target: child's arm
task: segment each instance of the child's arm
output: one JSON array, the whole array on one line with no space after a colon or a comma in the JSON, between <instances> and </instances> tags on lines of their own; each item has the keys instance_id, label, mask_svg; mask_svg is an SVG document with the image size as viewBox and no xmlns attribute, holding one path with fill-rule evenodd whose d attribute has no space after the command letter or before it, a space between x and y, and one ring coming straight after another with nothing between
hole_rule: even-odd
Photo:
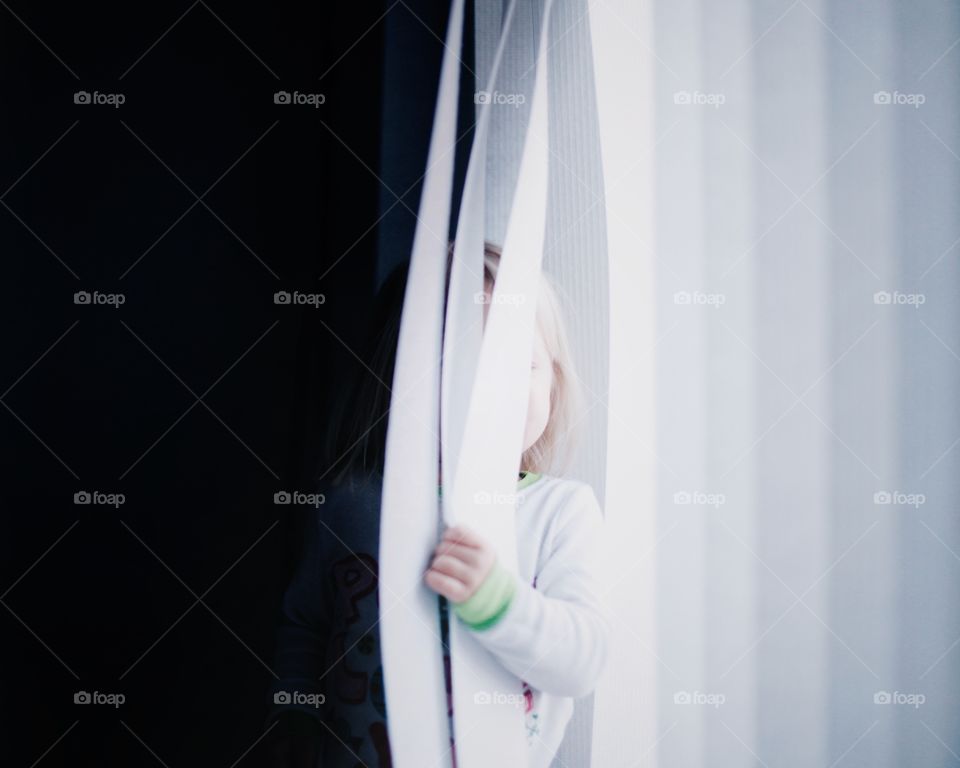
<instances>
[{"instance_id":1,"label":"child's arm","mask_svg":"<svg viewBox=\"0 0 960 768\"><path fill-rule=\"evenodd\" d=\"M577 697L589 694L596 685L606 659L611 620L604 602L604 558L602 513L589 486L580 486L559 514L555 531L547 544L550 548L545 565L537 576L537 587L518 582L515 576L499 566L487 567L479 588L470 589L468 573L467 588L451 600L461 603L457 611L474 630L474 636L511 672L537 689L556 695ZM475 593L492 615L482 617L468 610ZM508 595L510 601L497 617L497 593ZM484 568L482 555L478 567Z\"/></svg>"}]
</instances>

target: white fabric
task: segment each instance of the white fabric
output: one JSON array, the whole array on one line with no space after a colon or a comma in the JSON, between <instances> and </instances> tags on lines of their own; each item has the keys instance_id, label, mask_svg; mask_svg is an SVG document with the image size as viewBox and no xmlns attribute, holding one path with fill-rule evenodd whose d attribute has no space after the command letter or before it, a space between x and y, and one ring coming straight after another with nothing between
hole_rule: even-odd
<instances>
[{"instance_id":1,"label":"white fabric","mask_svg":"<svg viewBox=\"0 0 960 768\"><path fill-rule=\"evenodd\" d=\"M577 423L563 475L588 482L604 509L607 466L607 411L596 399L608 397L609 346L608 303L610 277L607 265L607 216L597 110L583 107L597 103L597 88L606 84L621 104L613 105L610 124L625 113L649 111L649 101L638 94L637 68L604 70L605 84L594 74L593 16L619 17L616 36L600 39L599 46L614 59L625 56L620 41L629 40L629 53L641 62L646 53L623 21L636 15L634 5L619 3L619 11L608 10L611 0L599 5L583 0L558 0L551 11L547 72L549 104L550 194L542 268L558 293L585 408ZM503 242L515 188L529 116L537 51L533 45L542 24L542 0L517 5L494 86L498 93L515 95L518 103L493 111L488 134L485 211L487 239ZM578 768L591 765L591 746L594 717L593 696L579 700L553 764L557 768ZM496 50L501 43L502 9L500 3L480 3L475 6L476 52L476 89L489 89L488 82ZM635 161L640 133L634 121L612 126L619 134L630 135L629 155L614 147L610 179L615 179ZM624 694L653 703L638 686L628 694L621 685L607 711L618 713L613 729L633 735L635 724L623 725L620 705ZM619 653L635 666L650 657L636 653L636 640L626 632ZM642 274L645 251L635 242L626 249L616 246ZM616 480L617 487L639 498L643 496L632 470ZM631 527L636 510L619 505L621 523ZM613 191L625 199L633 193L635 184L622 184ZM636 205L627 215L632 224L639 221L642 207ZM643 300L631 295L630 300L639 312ZM629 294L634 286L622 281L618 287ZM629 764L625 758L616 763L595 761L592 765ZM623 100L624 91L640 98ZM616 408L618 422L624 413Z\"/></svg>"},{"instance_id":2,"label":"white fabric","mask_svg":"<svg viewBox=\"0 0 960 768\"><path fill-rule=\"evenodd\" d=\"M437 376L446 246L435 233L446 231L450 211L457 100L457 54L461 49L463 0L453 0L426 176L410 267L393 384L381 518L380 579L384 672L392 761L399 768L449 764L439 642L436 637L436 599L422 583L422 573L437 535L435 481L438 465L437 426L443 426L443 454L444 520L468 524L493 544L505 568L517 570L513 504L488 503L483 500L508 498L515 492L525 414L539 270L543 251L547 196L546 36L551 0L546 3L528 135L499 273L482 342L477 333L480 306L471 300L482 288L483 205L486 122L482 120L468 169L458 232L464 233L454 258L444 356L445 383L442 390ZM496 691L519 694L519 680L457 622L452 622L450 642L458 768L523 764L526 753L522 715L515 706L492 699ZM538 610L539 601L521 595L518 604L529 610Z\"/></svg>"},{"instance_id":3,"label":"white fabric","mask_svg":"<svg viewBox=\"0 0 960 768\"><path fill-rule=\"evenodd\" d=\"M423 574L437 539L439 516L437 493L440 380L439 375L446 268L447 241L435 234L447 232L451 207L460 62L456 55L461 47L465 0L453 0L441 73L438 98L406 290L395 365L387 439L381 514L378 590L381 614L381 648L392 764L400 768L451 766L451 759L437 597L423 584Z\"/></svg>"},{"instance_id":4,"label":"white fabric","mask_svg":"<svg viewBox=\"0 0 960 768\"><path fill-rule=\"evenodd\" d=\"M657 266L649 243L654 241L654 153L647 150L654 145L652 109L655 102L651 58L653 13L650 4L624 0L607 0L589 10L607 225L609 292L609 387L606 393L608 420L604 509L607 535L611 544L612 582L609 599L618 608L608 667L595 692L590 764L598 766L634 765L642 754L644 765L658 766L657 746L664 730L658 722L656 692L659 670L655 628L651 619L656 613L656 458L646 446L655 435L654 374L651 358L657 344L655 319Z\"/></svg>"},{"instance_id":5,"label":"white fabric","mask_svg":"<svg viewBox=\"0 0 960 768\"><path fill-rule=\"evenodd\" d=\"M490 102L481 105L471 149L458 218L449 285L443 343L445 365L441 378L443 440L441 447L445 486L453 487L454 471L459 462L459 453L473 389L483 332L483 305L477 300L484 290L484 270L483 255L485 236L484 228L486 160L492 106ZM517 0L512 0L505 17L486 90L489 94L496 88L497 76L514 15Z\"/></svg>"},{"instance_id":6,"label":"white fabric","mask_svg":"<svg viewBox=\"0 0 960 768\"><path fill-rule=\"evenodd\" d=\"M574 708L574 698L589 694L600 676L606 660L612 618L611 610L604 597L608 582L608 545L604 538L603 516L591 487L577 481L545 476L516 492L517 593L503 617L491 628L469 633L505 667L532 689L532 709L525 714L530 768L545 768L550 765ZM519 688L497 692L509 694L507 702L523 713L526 705Z\"/></svg>"},{"instance_id":7,"label":"white fabric","mask_svg":"<svg viewBox=\"0 0 960 768\"><path fill-rule=\"evenodd\" d=\"M551 0L547 0L541 32L530 122L501 261L480 348L457 347L458 329L470 329L477 322L479 305L460 286L476 286L477 273L482 277L483 173L479 166L485 163L486 119L482 119L468 170L460 225L472 250L465 254L462 243L454 258L446 339L453 342L444 358L445 377L476 368L470 400L462 396L469 381L445 388L441 420L445 457L443 468L444 502L444 520L449 524L463 524L478 532L495 549L502 565L513 572L517 567L513 497L520 460L527 402L537 293L544 242L547 199L547 136L546 47ZM488 768L495 765L521 765L525 752L522 716L509 700L496 698L496 692L519 694L519 681L457 621L450 628L454 724L458 768ZM485 104L487 116L494 103Z\"/></svg>"}]
</instances>

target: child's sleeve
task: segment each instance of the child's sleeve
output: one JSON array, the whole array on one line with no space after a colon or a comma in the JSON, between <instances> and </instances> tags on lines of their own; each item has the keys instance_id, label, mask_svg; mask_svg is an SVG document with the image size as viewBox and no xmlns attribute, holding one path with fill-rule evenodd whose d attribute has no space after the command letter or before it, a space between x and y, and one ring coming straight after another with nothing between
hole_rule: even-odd
<instances>
[{"instance_id":1,"label":"child's sleeve","mask_svg":"<svg viewBox=\"0 0 960 768\"><path fill-rule=\"evenodd\" d=\"M578 697L588 695L596 685L606 660L611 617L605 602L606 583L604 530L602 513L590 486L580 485L559 513L549 543L549 555L537 576L536 587L523 583L515 583L515 591L507 609L492 626L474 631L474 636L511 672L537 689L556 695Z\"/></svg>"}]
</instances>

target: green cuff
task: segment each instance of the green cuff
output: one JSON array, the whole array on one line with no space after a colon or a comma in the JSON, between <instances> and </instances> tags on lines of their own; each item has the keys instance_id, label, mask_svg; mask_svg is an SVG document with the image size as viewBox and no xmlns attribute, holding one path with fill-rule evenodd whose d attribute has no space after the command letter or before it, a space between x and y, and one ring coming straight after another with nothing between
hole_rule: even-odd
<instances>
[{"instance_id":1,"label":"green cuff","mask_svg":"<svg viewBox=\"0 0 960 768\"><path fill-rule=\"evenodd\" d=\"M495 625L506 612L510 605L516 590L516 580L514 574L495 562L493 567L477 590L466 601L454 605L454 612L470 629L477 631L487 629Z\"/></svg>"}]
</instances>

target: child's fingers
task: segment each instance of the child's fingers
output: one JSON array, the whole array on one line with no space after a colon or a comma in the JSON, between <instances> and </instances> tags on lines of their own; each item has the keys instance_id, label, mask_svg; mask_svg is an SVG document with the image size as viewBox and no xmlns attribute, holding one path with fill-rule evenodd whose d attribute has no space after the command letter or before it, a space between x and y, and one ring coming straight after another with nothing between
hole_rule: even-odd
<instances>
[{"instance_id":1,"label":"child's fingers","mask_svg":"<svg viewBox=\"0 0 960 768\"><path fill-rule=\"evenodd\" d=\"M443 535L443 539L456 542L470 548L482 548L486 547L486 543L480 536L470 529L462 525L455 525L446 529Z\"/></svg>"},{"instance_id":2,"label":"child's fingers","mask_svg":"<svg viewBox=\"0 0 960 768\"><path fill-rule=\"evenodd\" d=\"M432 569L427 571L425 578L426 582L429 587L449 600L456 603L462 602L468 598L468 591L466 586L452 577L438 571Z\"/></svg>"},{"instance_id":3,"label":"child's fingers","mask_svg":"<svg viewBox=\"0 0 960 768\"><path fill-rule=\"evenodd\" d=\"M447 554L473 566L478 567L483 564L483 557L481 551L475 548L468 547L450 540L445 540L437 545L434 552L436 556Z\"/></svg>"},{"instance_id":4,"label":"child's fingers","mask_svg":"<svg viewBox=\"0 0 960 768\"><path fill-rule=\"evenodd\" d=\"M444 554L435 557L431 565L431 569L449 576L465 584L469 584L473 581L475 569L453 556Z\"/></svg>"}]
</instances>

